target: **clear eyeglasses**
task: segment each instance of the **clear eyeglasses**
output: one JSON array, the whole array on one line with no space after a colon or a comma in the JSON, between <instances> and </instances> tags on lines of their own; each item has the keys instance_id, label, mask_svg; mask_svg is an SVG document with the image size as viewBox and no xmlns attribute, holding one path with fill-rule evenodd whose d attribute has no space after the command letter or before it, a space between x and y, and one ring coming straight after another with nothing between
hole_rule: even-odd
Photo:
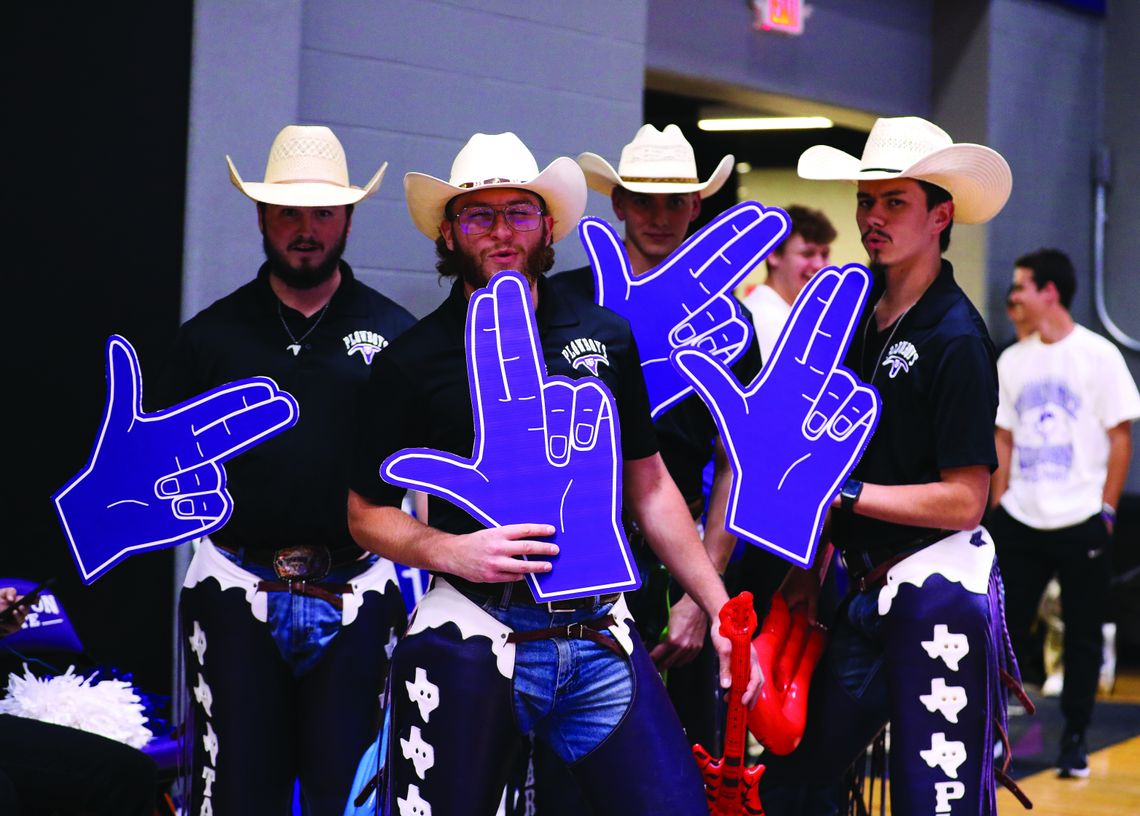
<instances>
[{"instance_id":1,"label":"clear eyeglasses","mask_svg":"<svg viewBox=\"0 0 1140 816\"><path fill-rule=\"evenodd\" d=\"M504 220L514 231L533 231L539 227L544 213L539 205L528 203L516 203L497 207L478 205L464 207L453 216L466 235L480 235L489 232L493 227L497 213L502 213Z\"/></svg>"}]
</instances>

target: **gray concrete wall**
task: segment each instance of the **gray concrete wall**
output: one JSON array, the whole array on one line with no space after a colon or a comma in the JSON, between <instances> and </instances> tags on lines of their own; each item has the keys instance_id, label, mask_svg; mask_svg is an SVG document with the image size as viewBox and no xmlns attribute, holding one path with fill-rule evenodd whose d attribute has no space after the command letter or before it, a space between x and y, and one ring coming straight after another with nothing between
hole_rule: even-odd
<instances>
[{"instance_id":1,"label":"gray concrete wall","mask_svg":"<svg viewBox=\"0 0 1140 816\"><path fill-rule=\"evenodd\" d=\"M422 316L441 301L447 291L436 284L433 245L412 226L404 203L402 175L413 170L447 178L453 157L472 133L513 130L530 146L542 168L556 157L592 150L611 155L627 142L641 122L644 67L646 4L640 0L510 5L484 0L418 0L414 4L365 0L203 0L198 4L195 37L184 315L190 315L251 277L261 257L252 204L229 185L223 155L232 155L245 178L261 179L270 142L279 128L292 122L330 125L345 145L352 182L364 183L384 160L390 164L378 194L357 208L346 256L361 277ZM574 236L559 244L556 270L586 262Z\"/></svg>"}]
</instances>

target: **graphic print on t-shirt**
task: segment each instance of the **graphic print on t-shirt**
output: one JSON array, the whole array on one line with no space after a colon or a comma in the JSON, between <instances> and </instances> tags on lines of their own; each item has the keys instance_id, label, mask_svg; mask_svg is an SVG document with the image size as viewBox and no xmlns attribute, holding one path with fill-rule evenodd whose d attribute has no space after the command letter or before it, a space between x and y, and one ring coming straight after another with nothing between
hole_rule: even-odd
<instances>
[{"instance_id":1,"label":"graphic print on t-shirt","mask_svg":"<svg viewBox=\"0 0 1140 816\"><path fill-rule=\"evenodd\" d=\"M1062 379L1044 379L1029 383L1018 396L1015 407L1019 423L1015 449L1017 467L1020 477L1031 482L1065 480L1073 466L1073 424L1081 407L1081 399Z\"/></svg>"}]
</instances>

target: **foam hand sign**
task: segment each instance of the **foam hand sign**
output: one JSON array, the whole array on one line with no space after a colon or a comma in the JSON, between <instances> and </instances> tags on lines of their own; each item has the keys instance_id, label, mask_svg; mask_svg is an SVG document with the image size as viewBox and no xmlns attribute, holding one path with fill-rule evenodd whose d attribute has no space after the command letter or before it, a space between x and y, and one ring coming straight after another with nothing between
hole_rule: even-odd
<instances>
[{"instance_id":1,"label":"foam hand sign","mask_svg":"<svg viewBox=\"0 0 1140 816\"><path fill-rule=\"evenodd\" d=\"M549 573L527 575L535 598L543 601L634 589L641 584L620 522L621 470L620 435L613 396L599 380L547 376L526 281L517 272L501 272L469 301L466 332L468 374L474 417L474 445L470 458L430 449L406 449L386 458L380 469L385 481L445 498L491 527L517 523L544 523L554 526L560 551Z\"/></svg>"},{"instance_id":2,"label":"foam hand sign","mask_svg":"<svg viewBox=\"0 0 1140 816\"><path fill-rule=\"evenodd\" d=\"M226 489L223 462L294 425L300 416L295 399L268 378L252 378L227 384L171 408L147 415L142 409L142 377L135 350L124 338L112 335L107 343L107 396L102 425L87 465L52 497L84 583L90 584L130 554L170 547L210 533L225 524L232 511L232 501Z\"/></svg>"},{"instance_id":3,"label":"foam hand sign","mask_svg":"<svg viewBox=\"0 0 1140 816\"><path fill-rule=\"evenodd\" d=\"M752 322L745 318L731 292L768 253L783 240L791 226L787 214L777 208L766 208L755 202L746 202L729 209L686 240L665 262L634 279L624 244L612 227L602 219L583 218L577 227L594 273L596 302L624 316L630 323L640 352L652 417L656 417L691 392L691 386L670 363L670 354L678 348L697 347L729 366L745 352L753 333Z\"/></svg>"},{"instance_id":4,"label":"foam hand sign","mask_svg":"<svg viewBox=\"0 0 1140 816\"><path fill-rule=\"evenodd\" d=\"M734 471L725 525L734 533L802 567L812 562L826 511L857 462L877 425L881 403L878 393L841 364L872 282L868 269L851 264L842 270L832 267L818 272L799 294L771 357L754 382L744 389L722 362L697 349L675 351L673 361L701 396L715 418Z\"/></svg>"}]
</instances>

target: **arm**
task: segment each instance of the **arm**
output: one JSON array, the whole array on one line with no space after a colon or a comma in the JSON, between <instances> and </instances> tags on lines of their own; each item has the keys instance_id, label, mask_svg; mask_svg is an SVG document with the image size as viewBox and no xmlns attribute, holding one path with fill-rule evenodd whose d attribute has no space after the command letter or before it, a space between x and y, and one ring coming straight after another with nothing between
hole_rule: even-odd
<instances>
[{"instance_id":1,"label":"arm","mask_svg":"<svg viewBox=\"0 0 1140 816\"><path fill-rule=\"evenodd\" d=\"M986 508L990 477L988 467L983 465L943 469L940 481L926 484L902 485L865 484L861 494L852 509L857 514L896 524L954 530L967 530L978 526Z\"/></svg>"},{"instance_id":2,"label":"arm","mask_svg":"<svg viewBox=\"0 0 1140 816\"><path fill-rule=\"evenodd\" d=\"M989 509L995 509L999 504L1001 498L1008 488L1009 483L1013 444L1011 431L1000 427L995 427L995 445L998 461L998 466L992 477L989 504Z\"/></svg>"},{"instance_id":3,"label":"arm","mask_svg":"<svg viewBox=\"0 0 1140 816\"><path fill-rule=\"evenodd\" d=\"M1109 449L1106 479L1102 494L1102 502L1116 510L1127 478L1132 450L1131 424L1128 420L1108 429ZM1109 533L1113 532L1114 523L1109 523Z\"/></svg>"},{"instance_id":4,"label":"arm","mask_svg":"<svg viewBox=\"0 0 1140 816\"><path fill-rule=\"evenodd\" d=\"M720 659L721 684L723 688L731 687L731 643L717 632L719 610L728 600L727 593L697 534L687 507L658 454L639 459L626 460L623 467L623 483L626 504L632 511L651 547L670 572L712 621L712 640ZM753 652L751 677L744 696L745 703L749 704L755 697L762 679Z\"/></svg>"},{"instance_id":5,"label":"arm","mask_svg":"<svg viewBox=\"0 0 1140 816\"><path fill-rule=\"evenodd\" d=\"M348 519L350 532L361 547L406 566L457 575L473 582L499 582L520 580L528 573L548 572L551 568L550 562L520 560L519 555L556 555L559 549L555 544L531 539L554 535L552 526L539 524L515 524L481 530L467 535L454 535L431 528L396 507L373 503L350 489L348 503Z\"/></svg>"},{"instance_id":6,"label":"arm","mask_svg":"<svg viewBox=\"0 0 1140 816\"><path fill-rule=\"evenodd\" d=\"M676 665L683 665L696 658L704 641L704 634L708 624L707 617L687 592L670 609L667 638L651 650L650 655L660 670ZM736 543L736 537L724 528L732 474L727 454L718 435L714 447L714 474L709 501L704 536L704 548L716 571L723 576Z\"/></svg>"}]
</instances>

